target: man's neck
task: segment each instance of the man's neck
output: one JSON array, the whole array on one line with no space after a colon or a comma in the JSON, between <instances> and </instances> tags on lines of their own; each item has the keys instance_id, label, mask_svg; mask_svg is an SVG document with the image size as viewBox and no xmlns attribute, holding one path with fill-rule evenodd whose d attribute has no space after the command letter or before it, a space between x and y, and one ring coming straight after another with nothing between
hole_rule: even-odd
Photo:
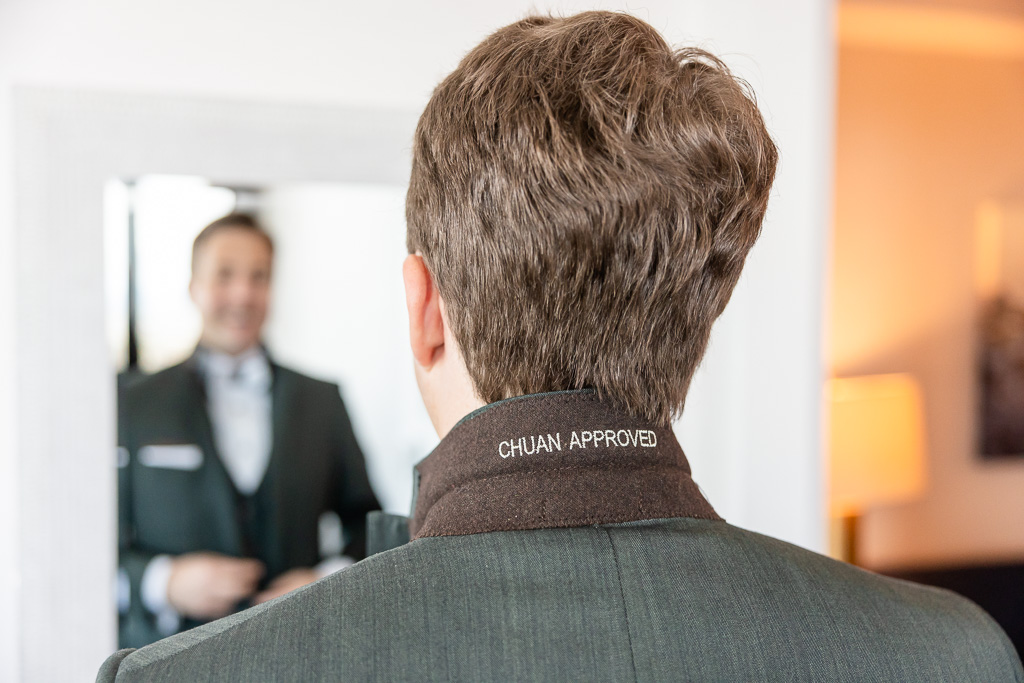
<instances>
[{"instance_id":1,"label":"man's neck","mask_svg":"<svg viewBox=\"0 0 1024 683\"><path fill-rule=\"evenodd\" d=\"M237 351L226 349L210 343L206 339L201 338L198 343L198 350L202 353L219 356L232 358L238 360L256 355L266 355L261 342L256 342L242 349Z\"/></svg>"},{"instance_id":2,"label":"man's neck","mask_svg":"<svg viewBox=\"0 0 1024 683\"><path fill-rule=\"evenodd\" d=\"M439 438L444 438L453 427L465 417L486 404L478 398L470 391L467 396L449 397L437 411L436 415L431 415L434 426Z\"/></svg>"}]
</instances>

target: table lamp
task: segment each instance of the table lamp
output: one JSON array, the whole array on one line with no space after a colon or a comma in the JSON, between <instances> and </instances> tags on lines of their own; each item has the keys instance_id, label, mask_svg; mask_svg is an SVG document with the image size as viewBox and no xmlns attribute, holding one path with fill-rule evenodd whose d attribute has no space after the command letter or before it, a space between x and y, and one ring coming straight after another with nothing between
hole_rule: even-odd
<instances>
[{"instance_id":1,"label":"table lamp","mask_svg":"<svg viewBox=\"0 0 1024 683\"><path fill-rule=\"evenodd\" d=\"M833 521L833 554L852 564L857 564L857 525L860 515L869 508L880 505L904 502L920 495L925 487L925 456L924 423L921 394L916 381L908 374L889 374L833 379L828 382L827 391L831 411L829 447L830 457L830 510Z\"/></svg>"}]
</instances>

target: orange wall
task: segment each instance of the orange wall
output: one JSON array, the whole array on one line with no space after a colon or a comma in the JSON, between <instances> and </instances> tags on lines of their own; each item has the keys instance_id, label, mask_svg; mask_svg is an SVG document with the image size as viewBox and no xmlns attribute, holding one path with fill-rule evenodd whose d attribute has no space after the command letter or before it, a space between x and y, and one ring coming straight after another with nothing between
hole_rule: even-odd
<instances>
[{"instance_id":1,"label":"orange wall","mask_svg":"<svg viewBox=\"0 0 1024 683\"><path fill-rule=\"evenodd\" d=\"M909 371L919 379L924 393L930 468L927 494L917 502L871 511L863 520L861 554L864 564L878 568L1024 559L1024 457L1017 462L982 462L974 449L975 424L973 247L975 210L984 199L1024 198L1024 61L844 46L839 57L836 197L830 344L833 372L839 376Z\"/></svg>"}]
</instances>

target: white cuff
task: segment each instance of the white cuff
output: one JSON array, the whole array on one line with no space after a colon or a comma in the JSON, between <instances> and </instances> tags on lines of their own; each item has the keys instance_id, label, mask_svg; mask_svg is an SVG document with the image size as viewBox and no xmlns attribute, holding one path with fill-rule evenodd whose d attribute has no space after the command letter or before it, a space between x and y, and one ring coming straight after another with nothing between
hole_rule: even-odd
<instances>
[{"instance_id":1,"label":"white cuff","mask_svg":"<svg viewBox=\"0 0 1024 683\"><path fill-rule=\"evenodd\" d=\"M129 610L131 597L130 586L130 580L127 573L123 568L119 568L117 573L116 582L116 591L118 608L119 614L126 614Z\"/></svg>"},{"instance_id":2,"label":"white cuff","mask_svg":"<svg viewBox=\"0 0 1024 683\"><path fill-rule=\"evenodd\" d=\"M345 556L333 556L325 559L314 567L314 571L317 575L319 579L353 565L355 562L351 557Z\"/></svg>"},{"instance_id":3,"label":"white cuff","mask_svg":"<svg viewBox=\"0 0 1024 683\"><path fill-rule=\"evenodd\" d=\"M168 585L172 569L173 559L170 555L157 555L147 565L143 574L140 591L142 604L157 617L156 622L158 631L164 636L176 633L180 627L180 616L169 603L167 597Z\"/></svg>"}]
</instances>

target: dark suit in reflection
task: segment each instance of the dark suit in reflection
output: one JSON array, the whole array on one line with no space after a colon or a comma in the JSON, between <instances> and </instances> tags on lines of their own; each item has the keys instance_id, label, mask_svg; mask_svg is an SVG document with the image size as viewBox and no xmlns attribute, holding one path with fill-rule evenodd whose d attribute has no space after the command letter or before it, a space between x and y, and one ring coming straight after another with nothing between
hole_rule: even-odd
<instances>
[{"instance_id":1,"label":"dark suit in reflection","mask_svg":"<svg viewBox=\"0 0 1024 683\"><path fill-rule=\"evenodd\" d=\"M358 561L365 555L365 515L380 507L367 478L364 460L336 385L314 379L272 363L272 451L266 472L256 491L246 496L237 489L217 453L197 356L151 376L123 384L119 402L119 565L130 586L128 605L122 605L119 634L120 646L137 647L164 637L140 597L142 578L149 561L157 555L207 551L259 559L267 567L263 585L292 568L314 566L320 561L319 520L324 511L334 511L340 517L347 541L343 552ZM185 619L180 628L189 628L199 623Z\"/></svg>"}]
</instances>

